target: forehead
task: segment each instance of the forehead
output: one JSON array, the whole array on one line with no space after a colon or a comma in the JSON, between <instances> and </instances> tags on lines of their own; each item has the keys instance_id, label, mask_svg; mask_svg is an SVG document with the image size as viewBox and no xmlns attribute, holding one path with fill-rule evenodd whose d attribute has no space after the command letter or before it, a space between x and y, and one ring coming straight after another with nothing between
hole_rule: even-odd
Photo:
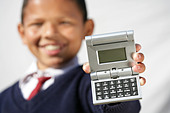
<instances>
[{"instance_id":1,"label":"forehead","mask_svg":"<svg viewBox=\"0 0 170 113\"><path fill-rule=\"evenodd\" d=\"M34 4L38 4L49 3L47 2L51 3L49 2L58 3L62 3L63 1L63 3L67 2L76 3L76 0L27 0L28 2L28 3L32 4L30 3Z\"/></svg>"},{"instance_id":2,"label":"forehead","mask_svg":"<svg viewBox=\"0 0 170 113\"><path fill-rule=\"evenodd\" d=\"M67 14L71 16L71 15L74 16L74 15L79 13L81 16L81 12L78 7L75 0L28 0L28 3L24 10L25 14L26 13L25 15L30 14L46 14L46 16L50 15Z\"/></svg>"}]
</instances>

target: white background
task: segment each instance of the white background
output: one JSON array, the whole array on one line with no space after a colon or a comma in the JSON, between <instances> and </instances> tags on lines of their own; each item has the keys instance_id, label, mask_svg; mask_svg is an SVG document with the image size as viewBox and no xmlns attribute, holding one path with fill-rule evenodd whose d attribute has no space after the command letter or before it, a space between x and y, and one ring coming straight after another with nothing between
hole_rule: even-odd
<instances>
[{"instance_id":1,"label":"white background","mask_svg":"<svg viewBox=\"0 0 170 113\"><path fill-rule=\"evenodd\" d=\"M170 101L170 88L169 90L170 73L169 75L170 70L169 66L170 62L169 55L170 57L170 10L169 3L170 5L170 0L106 0L86 0L90 19L91 17L95 22L95 29L94 34L98 34L126 30L135 30L135 41L141 44L142 48L141 52L145 54L145 59L144 63L146 64L146 71L140 75L146 77L147 81L146 85L142 87L143 99L141 99L142 109L141 113L170 113L170 107L169 109ZM12 84L20 78L31 63L34 58L29 52L27 48L22 43L18 34L17 29L17 25L20 20L20 12L22 0L1 0L0 3L0 53L0 91L4 90L7 87ZM87 62L87 56L85 47L84 43L79 54L80 63Z\"/></svg>"}]
</instances>

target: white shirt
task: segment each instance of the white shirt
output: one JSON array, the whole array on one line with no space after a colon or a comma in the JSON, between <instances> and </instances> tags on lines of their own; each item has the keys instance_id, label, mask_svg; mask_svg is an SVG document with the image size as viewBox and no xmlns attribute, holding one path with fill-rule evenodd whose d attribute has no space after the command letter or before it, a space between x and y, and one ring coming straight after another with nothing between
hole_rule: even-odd
<instances>
[{"instance_id":1,"label":"white shirt","mask_svg":"<svg viewBox=\"0 0 170 113\"><path fill-rule=\"evenodd\" d=\"M41 90L45 90L46 89L54 83L55 78L67 72L77 66L78 66L78 60L76 56L74 59L73 59L64 66L63 68L59 69L49 68L43 71L42 71L38 69L36 61L34 61L30 67L26 72L25 77L19 81L19 86L23 95L24 98L27 99L31 93L35 88L38 82L38 79L37 78L42 76L46 76L46 77L50 76L52 78L48 80L43 84L43 85L41 89Z\"/></svg>"}]
</instances>

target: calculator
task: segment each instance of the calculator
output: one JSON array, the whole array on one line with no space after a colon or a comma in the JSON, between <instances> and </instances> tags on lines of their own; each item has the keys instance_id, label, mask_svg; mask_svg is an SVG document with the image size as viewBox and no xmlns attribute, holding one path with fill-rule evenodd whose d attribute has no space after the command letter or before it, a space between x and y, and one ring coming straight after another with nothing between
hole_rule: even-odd
<instances>
[{"instance_id":1,"label":"calculator","mask_svg":"<svg viewBox=\"0 0 170 113\"><path fill-rule=\"evenodd\" d=\"M96 35L88 36L85 37L88 55L88 58L90 66L91 74L90 72L91 82L92 91L93 103L95 105L113 103L120 102L136 100L138 100L142 98L141 93L141 89L139 79L139 73L133 71L131 67L135 65L135 61L132 58L132 54L136 52L134 40L134 31L132 30L127 30L129 31L124 31L109 33Z\"/></svg>"}]
</instances>

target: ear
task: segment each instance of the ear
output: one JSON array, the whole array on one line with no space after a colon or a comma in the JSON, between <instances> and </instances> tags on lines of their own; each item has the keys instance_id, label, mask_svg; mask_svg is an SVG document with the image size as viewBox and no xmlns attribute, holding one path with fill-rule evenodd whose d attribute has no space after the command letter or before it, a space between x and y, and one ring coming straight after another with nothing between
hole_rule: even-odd
<instances>
[{"instance_id":1,"label":"ear","mask_svg":"<svg viewBox=\"0 0 170 113\"><path fill-rule=\"evenodd\" d=\"M84 36L86 36L92 35L94 28L94 21L92 19L88 19L85 23L85 32ZM82 38L84 39L86 37Z\"/></svg>"},{"instance_id":2,"label":"ear","mask_svg":"<svg viewBox=\"0 0 170 113\"><path fill-rule=\"evenodd\" d=\"M27 44L27 42L25 38L25 34L24 25L20 23L18 25L18 31L22 40L23 43L26 44Z\"/></svg>"}]
</instances>

